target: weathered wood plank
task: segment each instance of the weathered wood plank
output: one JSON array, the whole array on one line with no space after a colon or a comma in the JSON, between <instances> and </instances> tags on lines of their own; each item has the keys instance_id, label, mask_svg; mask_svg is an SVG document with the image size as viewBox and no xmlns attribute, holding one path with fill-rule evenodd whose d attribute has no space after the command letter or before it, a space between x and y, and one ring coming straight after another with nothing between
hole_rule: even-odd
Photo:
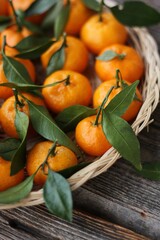
<instances>
[{"instance_id":1,"label":"weathered wood plank","mask_svg":"<svg viewBox=\"0 0 160 240\"><path fill-rule=\"evenodd\" d=\"M30 239L28 240L40 239L46 239L48 240L53 239L74 240L72 239L79 240L84 239L88 240L105 239L109 240L112 239L135 240L147 240L148 238L139 235L131 231L124 228L108 222L94 216L88 215L78 211L74 211L73 223L67 223L53 216L47 212L45 206L41 206L37 207L31 207L29 210L25 208L18 209L5 211L0 212L0 240L17 239L23 240Z\"/></svg>"}]
</instances>

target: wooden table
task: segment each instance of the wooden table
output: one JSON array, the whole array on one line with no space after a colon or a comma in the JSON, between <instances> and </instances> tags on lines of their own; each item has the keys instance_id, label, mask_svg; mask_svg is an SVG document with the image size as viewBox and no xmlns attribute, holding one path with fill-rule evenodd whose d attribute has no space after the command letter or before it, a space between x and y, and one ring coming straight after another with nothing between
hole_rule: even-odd
<instances>
[{"instance_id":1,"label":"wooden table","mask_svg":"<svg viewBox=\"0 0 160 240\"><path fill-rule=\"evenodd\" d=\"M68 223L57 218L50 214L44 205L27 208L22 208L4 211L0 211L0 240L8 240L12 239L16 240L53 239L62 239L67 240L72 239L79 240L83 239L90 240L98 239L117 240L136 240L149 239L160 240L160 183L147 180L139 176L131 166L123 160L119 160L115 165L110 168L107 172L87 182L84 186L73 192L74 206L74 214L73 223ZM149 132L145 129L139 136L141 146L142 160L152 161L160 159L160 105L153 114L154 122L150 125ZM150 29L160 47L160 24ZM160 8L160 0L148 1L149 3Z\"/></svg>"}]
</instances>

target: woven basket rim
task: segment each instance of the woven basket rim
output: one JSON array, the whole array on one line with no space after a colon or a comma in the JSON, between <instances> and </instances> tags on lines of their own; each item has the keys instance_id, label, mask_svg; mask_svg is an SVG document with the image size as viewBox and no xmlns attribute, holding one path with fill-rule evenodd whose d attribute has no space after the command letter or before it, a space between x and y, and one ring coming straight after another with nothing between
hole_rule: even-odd
<instances>
[{"instance_id":1,"label":"woven basket rim","mask_svg":"<svg viewBox=\"0 0 160 240\"><path fill-rule=\"evenodd\" d=\"M136 135L143 129L150 124L151 120L151 115L157 106L159 101L160 83L160 73L159 69L160 63L160 58L157 45L154 39L150 34L146 28L140 28L134 27L136 28L128 28L129 35L133 43L136 50L140 53L144 60L145 68L145 78L142 91L143 98L145 99L139 112L135 120L132 125L132 127ZM106 171L121 157L119 153L112 147L102 156L94 161L90 164L84 168L80 170L71 176L68 180L72 190L77 189L90 179L93 178ZM27 197L16 203L12 204L0 204L0 209L4 210L5 209L9 209L19 207L38 205L44 203L43 196L43 190L41 189L37 191L32 191Z\"/></svg>"}]
</instances>

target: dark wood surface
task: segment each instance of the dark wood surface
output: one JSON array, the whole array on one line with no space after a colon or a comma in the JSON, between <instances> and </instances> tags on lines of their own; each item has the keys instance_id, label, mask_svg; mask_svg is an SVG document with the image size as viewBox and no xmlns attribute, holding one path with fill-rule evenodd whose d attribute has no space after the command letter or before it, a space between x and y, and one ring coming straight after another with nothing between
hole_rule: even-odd
<instances>
[{"instance_id":1,"label":"dark wood surface","mask_svg":"<svg viewBox=\"0 0 160 240\"><path fill-rule=\"evenodd\" d=\"M95 178L89 181L84 186L73 192L74 208L74 212L73 223L68 223L57 218L50 214L44 205L26 208L21 208L3 211L0 211L0 240L7 240L11 239L16 240L54 239L71 240L79 240L83 239L90 240L100 239L115 240L140 240L147 239L160 240L160 182L146 180L138 175L131 165L122 160L118 160L117 163L106 172ZM160 104L153 115L154 121L150 126L149 133L145 128L139 136L141 147L141 153L142 161L149 161L160 160ZM149 28L152 34L156 39L160 47L160 26ZM145 0L152 5L157 6L160 10L160 0L153 1Z\"/></svg>"}]
</instances>

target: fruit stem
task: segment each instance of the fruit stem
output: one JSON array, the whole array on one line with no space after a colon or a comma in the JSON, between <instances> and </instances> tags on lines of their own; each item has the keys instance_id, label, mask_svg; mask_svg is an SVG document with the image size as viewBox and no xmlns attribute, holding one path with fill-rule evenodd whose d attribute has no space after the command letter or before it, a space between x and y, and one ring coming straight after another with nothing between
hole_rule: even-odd
<instances>
[{"instance_id":1,"label":"fruit stem","mask_svg":"<svg viewBox=\"0 0 160 240\"><path fill-rule=\"evenodd\" d=\"M103 9L104 1L105 0L101 0L99 12L99 21L102 22L103 21L102 16Z\"/></svg>"},{"instance_id":2,"label":"fruit stem","mask_svg":"<svg viewBox=\"0 0 160 240\"><path fill-rule=\"evenodd\" d=\"M8 0L9 3L11 7L15 18L16 24L18 28L18 31L21 31L22 30L22 26L20 21L19 18L19 17L16 12L13 4L12 0Z\"/></svg>"},{"instance_id":3,"label":"fruit stem","mask_svg":"<svg viewBox=\"0 0 160 240\"><path fill-rule=\"evenodd\" d=\"M53 144L51 148L50 148L46 157L44 161L39 167L36 171L37 172L41 167L43 170L44 172L44 168L46 164L48 165L47 161L50 155L51 156L55 156L55 150L57 146L57 139Z\"/></svg>"},{"instance_id":4,"label":"fruit stem","mask_svg":"<svg viewBox=\"0 0 160 240\"><path fill-rule=\"evenodd\" d=\"M18 93L17 89L14 88L12 89L15 97L16 103L15 101L15 106L17 106L17 104L20 108L24 107L25 104L21 101L20 101L18 97Z\"/></svg>"},{"instance_id":5,"label":"fruit stem","mask_svg":"<svg viewBox=\"0 0 160 240\"><path fill-rule=\"evenodd\" d=\"M119 88L121 83L122 86L122 80L123 82L122 75L119 69L116 69L116 77L115 75L116 79L116 88Z\"/></svg>"},{"instance_id":6,"label":"fruit stem","mask_svg":"<svg viewBox=\"0 0 160 240\"><path fill-rule=\"evenodd\" d=\"M68 75L67 78L66 78L64 83L65 85L66 86L70 84L70 75Z\"/></svg>"},{"instance_id":7,"label":"fruit stem","mask_svg":"<svg viewBox=\"0 0 160 240\"><path fill-rule=\"evenodd\" d=\"M5 54L5 53L6 39L6 34L3 38L2 47L2 54L6 55Z\"/></svg>"},{"instance_id":8,"label":"fruit stem","mask_svg":"<svg viewBox=\"0 0 160 240\"><path fill-rule=\"evenodd\" d=\"M112 86L107 93L104 99L103 100L103 101L99 108L98 112L96 116L96 119L94 125L97 126L99 122L99 118L102 111L103 110L106 103L108 99L108 98L112 91L115 87L116 86Z\"/></svg>"}]
</instances>

